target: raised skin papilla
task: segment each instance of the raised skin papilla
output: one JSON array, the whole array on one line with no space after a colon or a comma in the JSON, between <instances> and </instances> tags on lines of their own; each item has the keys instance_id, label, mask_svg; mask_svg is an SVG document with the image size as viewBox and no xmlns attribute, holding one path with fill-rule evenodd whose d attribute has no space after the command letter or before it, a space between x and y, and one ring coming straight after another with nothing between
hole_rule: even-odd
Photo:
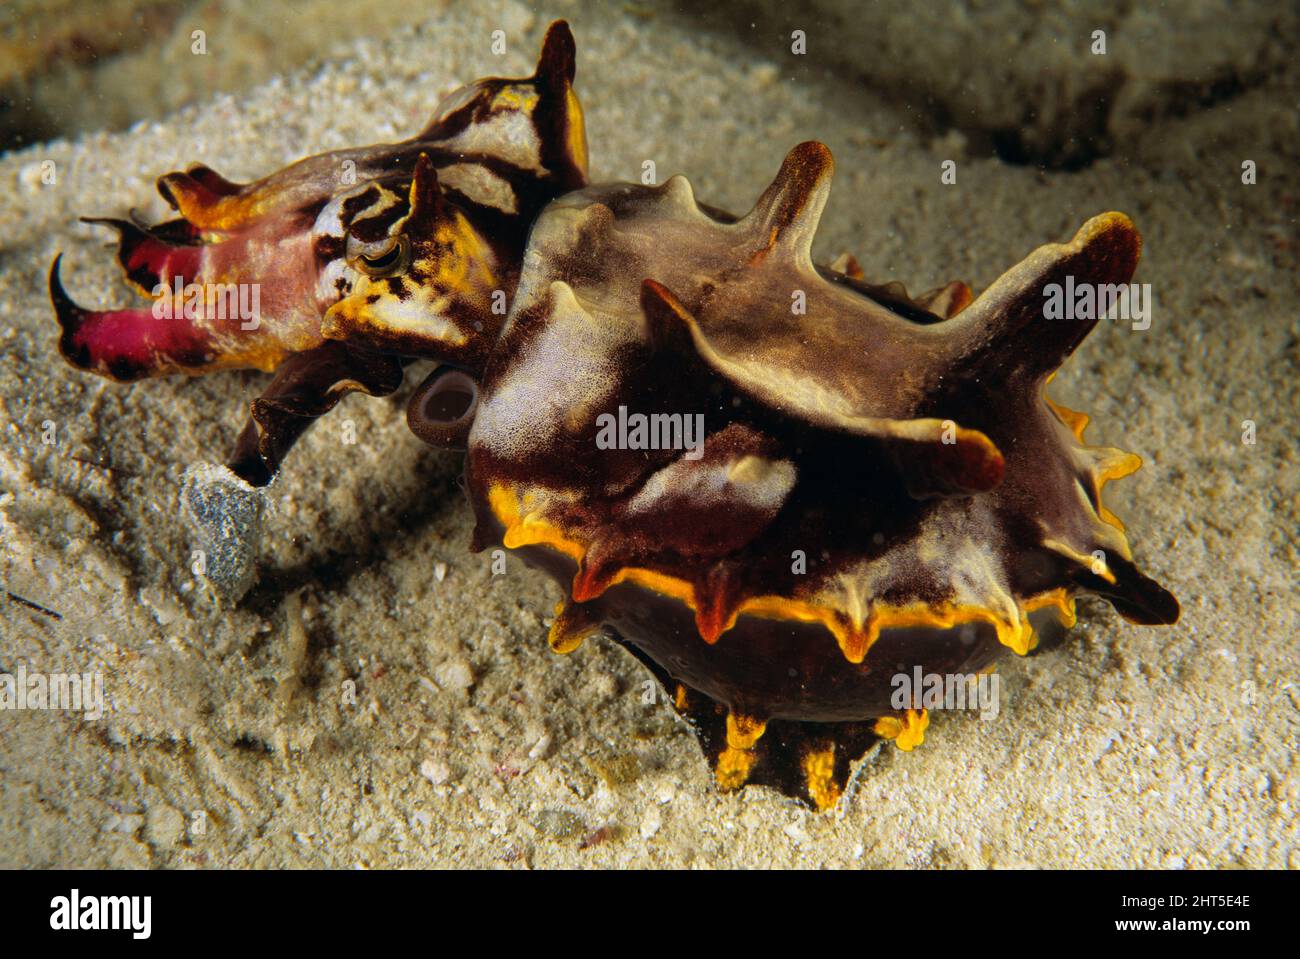
<instances>
[{"instance_id":1,"label":"raised skin papilla","mask_svg":"<svg viewBox=\"0 0 1300 959\"><path fill-rule=\"evenodd\" d=\"M158 189L180 217L152 227L120 219L95 219L119 232L118 260L132 288L152 301L145 306L100 311L81 308L64 292L57 258L48 285L62 332L60 351L75 366L125 383L154 376L249 368L277 373L258 401L230 462L235 471L256 486L269 482L300 433L350 391L384 396L399 387L406 362L425 357L480 372L493 345L518 278L522 250L532 221L547 202L586 183L586 142L581 109L573 90L574 46L568 25L559 20L548 30L536 71L529 79L483 79L448 96L422 133L399 143L336 151L308 158L252 184L233 183L203 165L159 177Z\"/></svg>"}]
</instances>

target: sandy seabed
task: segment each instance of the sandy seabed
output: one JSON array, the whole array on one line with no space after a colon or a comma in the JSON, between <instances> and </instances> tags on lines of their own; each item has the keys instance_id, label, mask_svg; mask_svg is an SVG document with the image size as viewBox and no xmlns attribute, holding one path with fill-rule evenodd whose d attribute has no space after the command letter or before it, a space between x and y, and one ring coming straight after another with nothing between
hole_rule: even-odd
<instances>
[{"instance_id":1,"label":"sandy seabed","mask_svg":"<svg viewBox=\"0 0 1300 959\"><path fill-rule=\"evenodd\" d=\"M1074 172L1049 172L968 153L964 135L924 136L888 97L827 71L789 81L785 47L697 32L680 19L557 4L574 22L594 179L638 179L647 159L663 178L686 172L702 201L745 211L795 143L815 137L832 147L838 174L815 248L823 261L850 250L875 282L899 279L915 292L958 277L981 289L1039 244L1067 239L1093 213L1124 210L1145 235L1138 281L1151 284L1156 303L1150 330L1103 322L1053 382L1053 397L1093 415L1088 441L1137 451L1146 468L1105 490L1108 504L1127 524L1137 560L1183 602L1178 626L1134 628L1100 602L1082 602L1079 625L1050 649L1001 661L1003 704L997 720L937 714L920 749L873 753L836 811L818 816L763 788L719 795L691 737L666 704L643 702L644 670L611 642L593 641L568 657L549 654L543 637L559 589L514 560L503 577L467 549L470 525L455 458L426 449L404 426L406 389L388 400L352 396L302 440L269 493L258 583L236 608L223 607L191 569L193 535L178 506L185 468L224 457L265 377L251 372L121 387L73 371L60 360L44 278L59 250L71 295L88 306L126 301L104 234L77 215L165 214L151 180L199 160L238 180L265 174L309 152L409 136L450 89L484 74L527 74L550 13L499 1L445 10L383 39L358 40L349 54L118 133L93 133L0 156L0 576L5 590L61 614L61 620L9 599L0 609L0 670L103 672L108 711L96 721L71 712L0 712L0 866L445 866L1280 867L1300 865L1300 660L1296 632L1300 332L1297 327L1295 79L1150 124L1149 135ZM511 38L506 56L491 57L484 38L498 28ZM957 160L957 184L939 183L943 160ZM1256 161L1258 184L1241 183L1242 160ZM45 160L59 172L54 185L41 182Z\"/></svg>"}]
</instances>

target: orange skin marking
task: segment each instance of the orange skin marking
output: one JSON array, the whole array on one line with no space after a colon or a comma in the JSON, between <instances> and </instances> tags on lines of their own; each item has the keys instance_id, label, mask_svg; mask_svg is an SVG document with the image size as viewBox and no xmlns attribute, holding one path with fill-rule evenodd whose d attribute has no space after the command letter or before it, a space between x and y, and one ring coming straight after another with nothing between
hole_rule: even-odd
<instances>
[{"instance_id":1,"label":"orange skin marking","mask_svg":"<svg viewBox=\"0 0 1300 959\"><path fill-rule=\"evenodd\" d=\"M969 605L932 606L923 604L900 607L880 606L873 609L865 624L853 624L839 610L819 604L773 595L746 598L715 633L709 620L699 634L711 646L745 614L806 623L821 623L834 637L848 662L861 663L884 629L918 627L949 628L970 622L987 622L995 628L1000 642L1023 656L1037 645L1037 639L1024 614L1045 606L1056 606L1069 626L1075 619L1073 601L1062 588L1019 602L1023 616L1013 624L991 609ZM517 496L506 485L494 484L489 491L489 505L505 529L503 544L510 549L534 545L547 545L581 564L587 552L585 546L541 518L539 512L522 513ZM597 577L579 570L571 590L576 601L587 602L613 586L628 581L678 600L697 614L697 627L701 620L695 586L686 580L646 568L622 567L615 574Z\"/></svg>"}]
</instances>

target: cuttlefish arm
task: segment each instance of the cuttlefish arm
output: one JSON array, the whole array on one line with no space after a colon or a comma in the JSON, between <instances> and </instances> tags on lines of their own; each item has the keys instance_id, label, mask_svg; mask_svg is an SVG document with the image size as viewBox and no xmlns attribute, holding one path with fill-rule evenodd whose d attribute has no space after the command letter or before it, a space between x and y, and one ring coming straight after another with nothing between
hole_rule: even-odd
<instances>
[{"instance_id":1,"label":"cuttlefish arm","mask_svg":"<svg viewBox=\"0 0 1300 959\"><path fill-rule=\"evenodd\" d=\"M236 444L228 465L231 470L256 487L271 482L284 457L304 431L318 418L328 412L349 392L360 392L372 396L388 396L402 384L403 363L396 357L354 350L338 342L328 341L313 349L293 354L278 368L270 384L251 405L251 415Z\"/></svg>"}]
</instances>

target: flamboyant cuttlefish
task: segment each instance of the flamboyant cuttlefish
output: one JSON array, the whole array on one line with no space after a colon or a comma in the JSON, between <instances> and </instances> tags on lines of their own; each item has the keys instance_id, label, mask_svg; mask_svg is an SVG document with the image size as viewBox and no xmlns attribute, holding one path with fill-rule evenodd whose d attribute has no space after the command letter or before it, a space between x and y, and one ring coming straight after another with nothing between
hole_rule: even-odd
<instances>
[{"instance_id":1,"label":"flamboyant cuttlefish","mask_svg":"<svg viewBox=\"0 0 1300 959\"><path fill-rule=\"evenodd\" d=\"M121 267L151 305L103 312L80 309L63 291L56 259L49 282L65 357L77 367L119 380L247 367L276 371L236 446L230 468L253 486L270 482L295 439L346 392L392 393L413 359L439 364L410 397L408 424L428 444L466 452L466 484L476 519L473 550L502 545L554 575L566 589L550 630L550 647L565 653L599 630L615 637L654 673L696 731L723 790L762 782L825 810L841 796L853 762L881 737L907 750L922 741L929 717L919 696L898 701L899 675L964 676L989 669L1004 646L1026 654L1044 624L1073 624L1075 595L1097 593L1137 624L1176 622L1177 600L1135 567L1120 521L1101 504L1102 485L1139 468L1136 455L1083 443L1087 417L1051 402L1043 387L1097 319L1044 319L1045 292L1055 284L1127 285L1137 264L1141 240L1122 213L1091 218L1069 243L1041 247L976 298L959 281L913 299L898 285L870 286L849 257L828 268L813 263L810 244L832 182L831 153L817 141L796 145L751 212L740 218L699 203L682 176L660 185L588 184L584 120L573 88L575 48L566 23L550 27L533 77L480 80L448 97L424 131L408 141L314 156L253 184L234 184L204 166L160 177L159 189L181 217L152 227L115 219ZM257 315L226 308L247 284L259 289Z\"/></svg>"}]
</instances>

